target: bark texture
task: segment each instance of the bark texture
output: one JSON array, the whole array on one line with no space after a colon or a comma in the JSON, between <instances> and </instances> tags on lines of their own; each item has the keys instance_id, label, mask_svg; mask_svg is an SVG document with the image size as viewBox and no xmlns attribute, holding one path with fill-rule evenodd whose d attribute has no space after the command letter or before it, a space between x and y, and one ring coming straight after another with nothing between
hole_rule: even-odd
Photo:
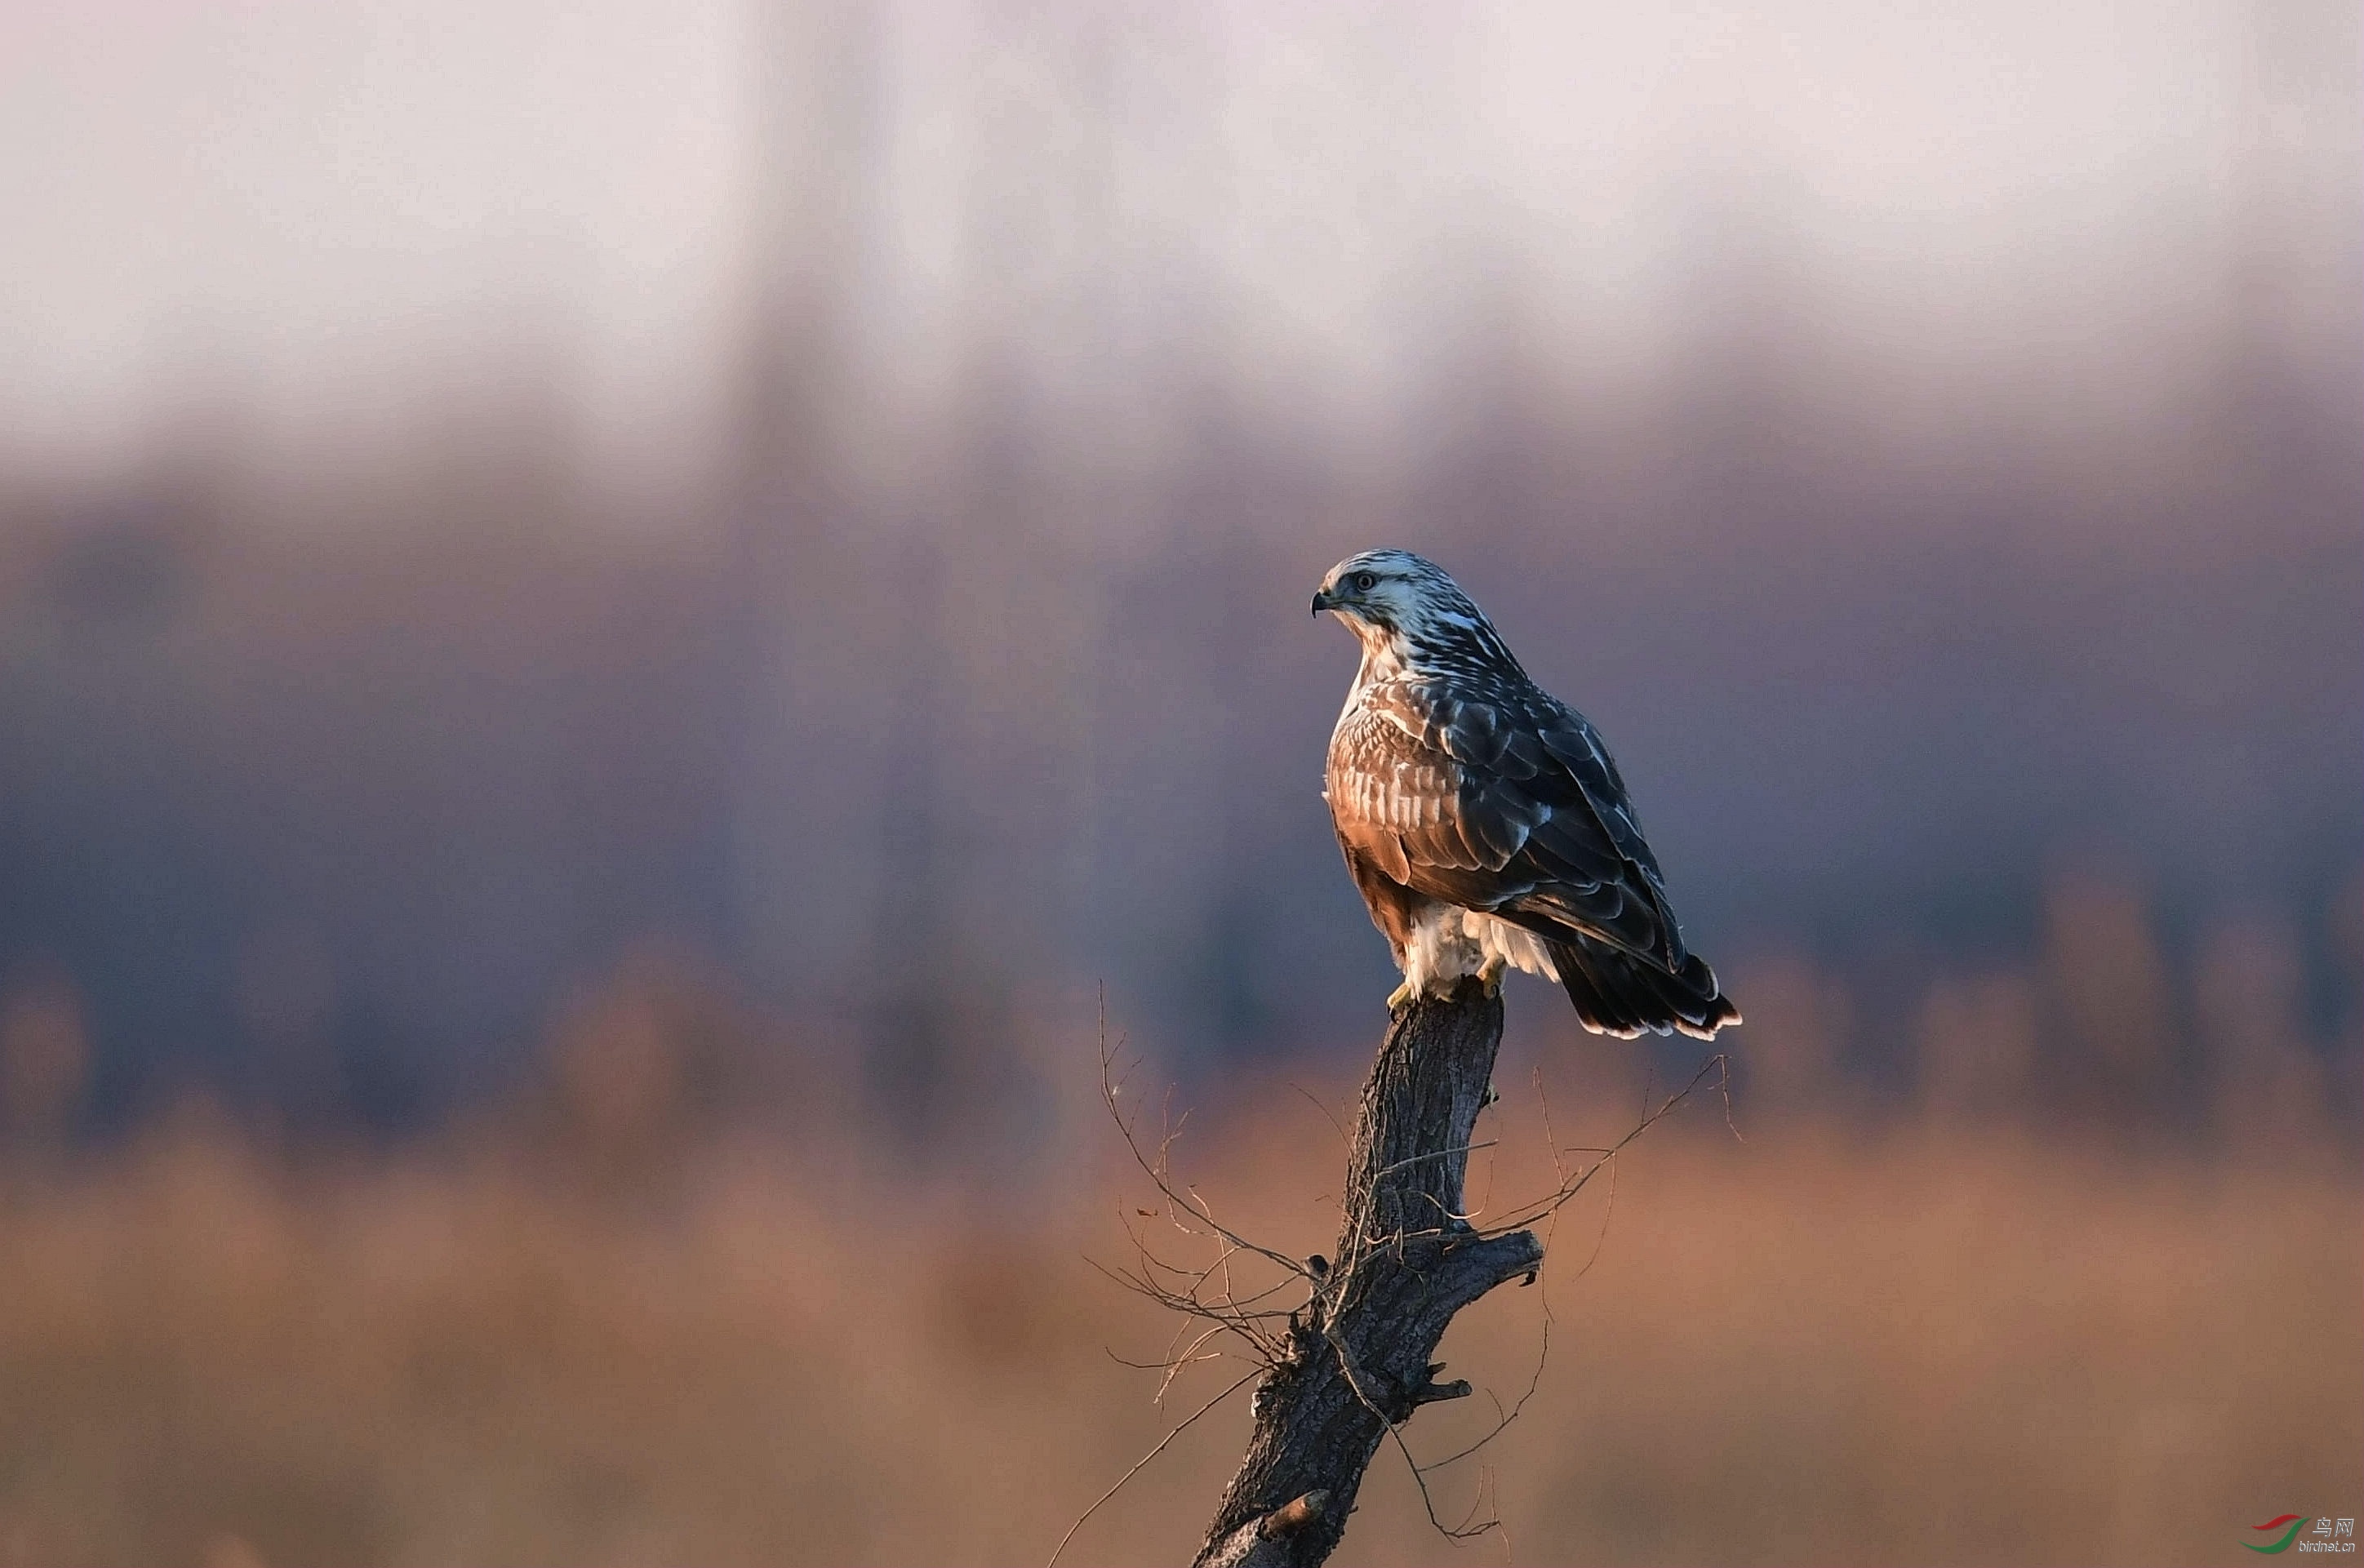
<instances>
[{"instance_id":1,"label":"bark texture","mask_svg":"<svg viewBox=\"0 0 2364 1568\"><path fill-rule=\"evenodd\" d=\"M1306 1568L1324 1562L1342 1537L1363 1475L1388 1431L1426 1403L1468 1395L1466 1383L1436 1384L1433 1354L1455 1313L1500 1284L1532 1273L1542 1263L1543 1247L1532 1231L1481 1238L1464 1218L1464 1177L1475 1124L1487 1101L1504 1018L1500 999L1466 979L1447 998L1415 1000L1393 1016L1362 1097L1343 1195L1342 1233L1317 1295L1292 1327L1288 1358L1258 1387L1251 1439L1194 1568Z\"/></svg>"}]
</instances>

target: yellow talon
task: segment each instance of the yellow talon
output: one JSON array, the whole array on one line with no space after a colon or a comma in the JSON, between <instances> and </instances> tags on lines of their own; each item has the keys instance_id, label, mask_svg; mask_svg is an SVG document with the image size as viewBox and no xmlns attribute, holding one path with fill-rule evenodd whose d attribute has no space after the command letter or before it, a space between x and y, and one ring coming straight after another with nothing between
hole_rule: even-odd
<instances>
[{"instance_id":1,"label":"yellow talon","mask_svg":"<svg viewBox=\"0 0 2364 1568\"><path fill-rule=\"evenodd\" d=\"M1498 957L1488 961L1482 967L1478 976L1489 998L1500 995L1502 977L1506 968L1505 961Z\"/></svg>"},{"instance_id":2,"label":"yellow talon","mask_svg":"<svg viewBox=\"0 0 2364 1568\"><path fill-rule=\"evenodd\" d=\"M1406 979L1389 995L1387 1001L1388 1009L1392 1013L1414 998L1417 994L1410 980Z\"/></svg>"}]
</instances>

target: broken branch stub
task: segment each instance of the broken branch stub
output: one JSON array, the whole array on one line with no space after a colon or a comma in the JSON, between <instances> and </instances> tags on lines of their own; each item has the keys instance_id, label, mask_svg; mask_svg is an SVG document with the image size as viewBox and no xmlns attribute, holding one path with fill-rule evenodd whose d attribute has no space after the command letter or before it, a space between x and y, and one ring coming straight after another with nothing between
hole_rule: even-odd
<instances>
[{"instance_id":1,"label":"broken branch stub","mask_svg":"<svg viewBox=\"0 0 2364 1568\"><path fill-rule=\"evenodd\" d=\"M1365 1088L1352 1143L1339 1242L1307 1306L1291 1318L1284 1354L1259 1388L1250 1441L1194 1568L1309 1568L1324 1561L1341 1539L1365 1472L1387 1434L1425 1403L1466 1396L1466 1383L1438 1384L1433 1354L1455 1313L1498 1285L1532 1273L1542 1262L1543 1245L1530 1230L1483 1237L1464 1218L1464 1184L1475 1122L1487 1103L1502 1027L1502 1003L1475 980L1465 980L1448 997L1416 999L1393 1016Z\"/></svg>"}]
</instances>

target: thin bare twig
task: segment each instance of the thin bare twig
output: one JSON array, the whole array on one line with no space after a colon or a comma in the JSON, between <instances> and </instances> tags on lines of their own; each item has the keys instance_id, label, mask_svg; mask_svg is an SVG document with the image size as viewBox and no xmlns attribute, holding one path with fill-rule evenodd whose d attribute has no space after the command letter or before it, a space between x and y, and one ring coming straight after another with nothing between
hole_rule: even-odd
<instances>
[{"instance_id":1,"label":"thin bare twig","mask_svg":"<svg viewBox=\"0 0 2364 1568\"><path fill-rule=\"evenodd\" d=\"M1046 1563L1046 1568L1054 1568L1059 1557L1075 1535L1090 1518L1119 1491L1159 1455L1182 1432L1265 1371L1258 1366L1228 1386L1171 1429L1159 1442L1084 1511L1064 1535Z\"/></svg>"},{"instance_id":2,"label":"thin bare twig","mask_svg":"<svg viewBox=\"0 0 2364 1568\"><path fill-rule=\"evenodd\" d=\"M1472 1143L1456 1148L1425 1152L1395 1162L1372 1173L1375 1180L1428 1162L1496 1147L1499 1140L1489 1140Z\"/></svg>"},{"instance_id":3,"label":"thin bare twig","mask_svg":"<svg viewBox=\"0 0 2364 1568\"><path fill-rule=\"evenodd\" d=\"M1241 1251L1252 1252L1293 1273L1303 1274L1307 1272L1299 1261L1252 1241L1220 1224L1194 1193L1174 1186L1165 1173L1171 1145L1183 1129L1178 1123L1163 1132L1154 1162L1144 1154L1118 1102L1120 1079L1113 1077L1116 1049L1109 1045L1103 1016L1101 1045L1103 1098L1124 1137L1128 1150L1167 1203L1169 1213L1179 1229L1198 1234L1179 1220L1177 1210L1188 1210L1210 1231Z\"/></svg>"},{"instance_id":4,"label":"thin bare twig","mask_svg":"<svg viewBox=\"0 0 2364 1568\"><path fill-rule=\"evenodd\" d=\"M1728 1105L1729 1059L1723 1052L1708 1057L1686 1084L1669 1095L1654 1109L1647 1109L1634 1128L1571 1179L1558 1167L1555 1151L1555 1167L1561 1172L1561 1184L1555 1192L1514 1209L1510 1216L1482 1233L1490 1236L1522 1229L1552 1215L1574 1198L1605 1165L1612 1165L1614 1158L1649 1129L1678 1108L1697 1087L1712 1074L1718 1075Z\"/></svg>"},{"instance_id":5,"label":"thin bare twig","mask_svg":"<svg viewBox=\"0 0 2364 1568\"><path fill-rule=\"evenodd\" d=\"M1344 1127L1328 1106L1302 1086L1291 1081L1287 1085L1311 1103L1330 1122L1336 1132L1342 1145L1351 1148L1351 1140Z\"/></svg>"},{"instance_id":6,"label":"thin bare twig","mask_svg":"<svg viewBox=\"0 0 2364 1568\"><path fill-rule=\"evenodd\" d=\"M1184 1318L1211 1326L1179 1360L1173 1353L1188 1330L1180 1329L1160 1365L1171 1370L1188 1362L1213 1333L1228 1331L1243 1340L1262 1364L1277 1364L1286 1351L1276 1327L1290 1316L1288 1309L1261 1305L1299 1285L1316 1283L1303 1262L1253 1241L1221 1223L1205 1195L1172 1176L1172 1149L1189 1118L1187 1110L1177 1120L1167 1104L1161 1108L1161 1130L1154 1146L1145 1147L1137 1130L1141 1112L1128 1117L1122 1105L1131 1070L1118 1071L1120 1044L1111 1046L1102 1017L1101 1060L1103 1098L1137 1166L1148 1176L1160 1197L1165 1219L1187 1238L1213 1244L1213 1255L1201 1264L1186 1266L1161 1257L1129 1218L1122 1220L1136 1254L1136 1271L1112 1270L1093 1261L1101 1273ZM1261 1260L1281 1271L1275 1284L1248 1288L1238 1279L1234 1265L1244 1257Z\"/></svg>"},{"instance_id":7,"label":"thin bare twig","mask_svg":"<svg viewBox=\"0 0 2364 1568\"><path fill-rule=\"evenodd\" d=\"M1456 1452L1416 1468L1422 1475L1447 1467L1478 1452L1489 1444L1514 1421L1538 1389L1547 1358L1553 1320L1546 1303L1541 1334L1542 1341L1535 1368L1528 1387L1507 1412L1502 1411L1498 1398L1495 1403L1499 1418L1494 1427L1482 1437Z\"/></svg>"},{"instance_id":8,"label":"thin bare twig","mask_svg":"<svg viewBox=\"0 0 2364 1568\"><path fill-rule=\"evenodd\" d=\"M1431 1525L1443 1536L1455 1542L1485 1533L1500 1521L1490 1519L1470 1529L1466 1517L1460 1527L1446 1526L1439 1516L1423 1469L1413 1457L1401 1432L1399 1421L1390 1418L1365 1391L1362 1369L1334 1327L1324 1334L1337 1356L1347 1385L1358 1402L1380 1422L1404 1461L1419 1492Z\"/></svg>"}]
</instances>

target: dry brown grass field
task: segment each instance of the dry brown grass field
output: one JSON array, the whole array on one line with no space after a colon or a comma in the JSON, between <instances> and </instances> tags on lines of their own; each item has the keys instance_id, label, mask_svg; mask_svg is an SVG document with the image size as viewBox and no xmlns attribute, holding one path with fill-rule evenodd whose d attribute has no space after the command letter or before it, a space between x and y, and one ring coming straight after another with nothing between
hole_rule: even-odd
<instances>
[{"instance_id":1,"label":"dry brown grass field","mask_svg":"<svg viewBox=\"0 0 2364 1568\"><path fill-rule=\"evenodd\" d=\"M277 1154L223 1118L192 1111L111 1151L16 1164L0 1186L0 1563L1041 1562L1082 1508L1239 1367L1193 1366L1157 1407L1149 1372L1172 1327L1092 1267L1129 1262L1126 1218L1179 1256L1110 1132L1105 1162L1019 1194L894 1183L881 1150L720 1133L595 1159L546 1123L493 1120L398 1155ZM1454 1372L1526 1408L1490 1448L1432 1478L1443 1513L1499 1512L1502 1529L1455 1549L1429 1528L1400 1457L1381 1452L1341 1562L2164 1562L2233 1561L2247 1525L2287 1512L2356 1513L2364 1497L2364 1242L2352 1162L2321 1139L2260 1141L2237 1158L1920 1118L1738 1121L1697 1103L1643 1138L1561 1218L1541 1286L1501 1291L1463 1317L1444 1347ZM1198 1112L1176 1163L1233 1223L1291 1250L1326 1250L1339 1140L1310 1098L1343 1104L1354 1081L1337 1073L1248 1084ZM1190 1429L1089 1521L1068 1550L1073 1563L1177 1561L1196 1541L1245 1430L1243 1394ZM1507 1093L1471 1189L1496 1209L1550 1184L1543 1115L1558 1144L1600 1143L1632 1119L1634 1084L1571 1082ZM1424 1411L1406 1435L1423 1459L1449 1453L1493 1418L1484 1397Z\"/></svg>"}]
</instances>

